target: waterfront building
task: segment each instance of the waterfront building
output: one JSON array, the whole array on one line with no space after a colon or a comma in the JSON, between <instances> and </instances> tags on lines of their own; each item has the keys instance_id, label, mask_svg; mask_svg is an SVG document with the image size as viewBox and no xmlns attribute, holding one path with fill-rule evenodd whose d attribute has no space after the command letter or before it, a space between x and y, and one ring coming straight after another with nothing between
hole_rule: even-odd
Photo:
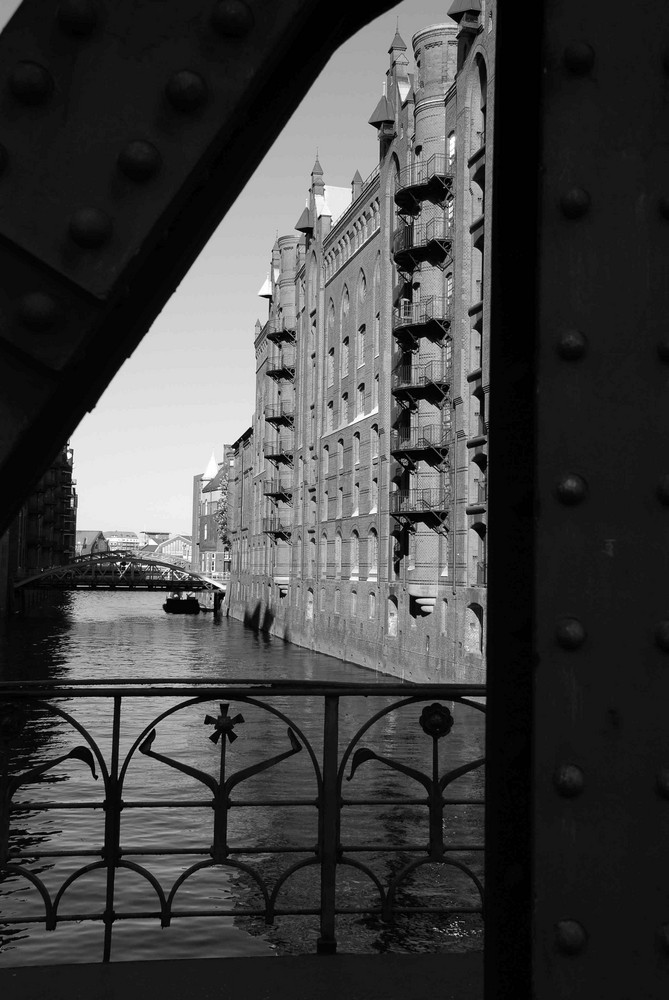
<instances>
[{"instance_id":1,"label":"waterfront building","mask_svg":"<svg viewBox=\"0 0 669 1000\"><path fill-rule=\"evenodd\" d=\"M154 560L171 563L181 568L190 569L192 560L192 540L191 536L180 534L176 534L167 537L154 546L153 551L150 556Z\"/></svg>"},{"instance_id":2,"label":"waterfront building","mask_svg":"<svg viewBox=\"0 0 669 1000\"><path fill-rule=\"evenodd\" d=\"M52 566L69 564L75 556L77 503L76 481L73 477L73 451L68 444L62 450L44 475L8 530L0 539L0 617L13 610L13 584L19 580L31 577Z\"/></svg>"},{"instance_id":3,"label":"waterfront building","mask_svg":"<svg viewBox=\"0 0 669 1000\"><path fill-rule=\"evenodd\" d=\"M82 556L93 555L103 553L108 551L108 545L104 533L98 530L76 530L75 556Z\"/></svg>"},{"instance_id":4,"label":"waterfront building","mask_svg":"<svg viewBox=\"0 0 669 1000\"><path fill-rule=\"evenodd\" d=\"M494 18L483 24L476 4L455 0L450 22L425 28L413 37L415 72L411 72L405 43L397 32L389 49L390 62L383 93L369 120L379 136L379 164L364 181L357 171L349 188L330 187L317 157L305 208L295 227L301 236L279 236L273 249L269 276L259 294L269 302L268 322L255 326L256 402L252 425L233 445L235 462L231 488L233 569L229 602L232 615L263 622L292 641L408 678L474 682L484 680L488 422L489 265L484 231L491 206L488 83L494 72Z\"/></svg>"},{"instance_id":5,"label":"waterfront building","mask_svg":"<svg viewBox=\"0 0 669 1000\"><path fill-rule=\"evenodd\" d=\"M204 472L193 478L192 527L190 568L194 571L216 578L228 577L230 569L230 548L225 534L223 509L227 502L228 479L230 456L230 446L225 445L223 462L218 463L213 452Z\"/></svg>"},{"instance_id":6,"label":"waterfront building","mask_svg":"<svg viewBox=\"0 0 669 1000\"><path fill-rule=\"evenodd\" d=\"M112 530L114 531L104 531L104 536L107 542L108 552L124 552L130 555L137 556L140 546L140 539L136 532L128 531Z\"/></svg>"}]
</instances>

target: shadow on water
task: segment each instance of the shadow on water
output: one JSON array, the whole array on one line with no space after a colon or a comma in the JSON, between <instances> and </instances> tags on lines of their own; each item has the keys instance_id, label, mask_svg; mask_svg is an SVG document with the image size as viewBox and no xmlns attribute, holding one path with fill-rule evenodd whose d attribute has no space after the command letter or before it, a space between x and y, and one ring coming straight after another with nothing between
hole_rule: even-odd
<instances>
[{"instance_id":1,"label":"shadow on water","mask_svg":"<svg viewBox=\"0 0 669 1000\"><path fill-rule=\"evenodd\" d=\"M271 637L271 630L275 620L275 616L271 609L266 607L263 614L261 602L257 602L253 611L246 611L243 620L245 626L253 630L257 641L264 640L265 644L269 644ZM290 642L287 632L283 637L285 642Z\"/></svg>"}]
</instances>

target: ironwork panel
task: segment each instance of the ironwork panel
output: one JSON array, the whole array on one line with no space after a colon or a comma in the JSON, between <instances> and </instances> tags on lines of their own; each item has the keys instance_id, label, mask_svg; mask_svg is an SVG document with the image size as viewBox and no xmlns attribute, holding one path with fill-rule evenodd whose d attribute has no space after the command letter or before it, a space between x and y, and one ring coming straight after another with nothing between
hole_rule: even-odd
<instances>
[{"instance_id":1,"label":"ironwork panel","mask_svg":"<svg viewBox=\"0 0 669 1000\"><path fill-rule=\"evenodd\" d=\"M653 2L634 7L635 30L620 6L563 2L546 6L540 242L537 447L536 634L534 812L534 991L541 998L662 997L669 991L669 882L666 866L669 818L665 772L669 757L666 711L669 695L666 571L668 564L666 450L669 421L666 348L669 154L667 112L669 9Z\"/></svg>"},{"instance_id":2,"label":"ironwork panel","mask_svg":"<svg viewBox=\"0 0 669 1000\"><path fill-rule=\"evenodd\" d=\"M355 30L389 6L380 0L364 5L342 4L330 12L328 33L321 32L321 7L314 0L256 1L247 4L240 0L125 0L43 5L39 0L25 0L0 36L0 224L3 288L0 292L0 364L14 363L16 371L0 438L0 475L18 487L0 497L0 531L6 526L37 479L147 330L334 49Z\"/></svg>"}]
</instances>

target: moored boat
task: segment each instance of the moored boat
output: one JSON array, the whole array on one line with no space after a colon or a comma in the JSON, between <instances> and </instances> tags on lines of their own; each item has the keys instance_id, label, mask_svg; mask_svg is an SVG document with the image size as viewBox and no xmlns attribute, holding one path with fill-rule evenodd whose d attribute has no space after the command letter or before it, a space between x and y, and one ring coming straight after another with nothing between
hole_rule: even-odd
<instances>
[{"instance_id":1,"label":"moored boat","mask_svg":"<svg viewBox=\"0 0 669 1000\"><path fill-rule=\"evenodd\" d=\"M176 593L168 597L163 605L163 609L166 613L177 614L200 614L200 607L198 599L192 595L188 595L184 597Z\"/></svg>"}]
</instances>

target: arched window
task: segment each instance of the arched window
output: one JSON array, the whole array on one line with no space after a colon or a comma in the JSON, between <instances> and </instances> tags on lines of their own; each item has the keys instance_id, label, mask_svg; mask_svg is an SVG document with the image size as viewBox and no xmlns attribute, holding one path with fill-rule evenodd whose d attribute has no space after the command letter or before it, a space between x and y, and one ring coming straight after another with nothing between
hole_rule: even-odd
<instances>
[{"instance_id":1,"label":"arched window","mask_svg":"<svg viewBox=\"0 0 669 1000\"><path fill-rule=\"evenodd\" d=\"M374 378L372 390L372 409L377 409L379 404L379 374L377 373Z\"/></svg>"},{"instance_id":2,"label":"arched window","mask_svg":"<svg viewBox=\"0 0 669 1000\"><path fill-rule=\"evenodd\" d=\"M392 637L397 636L398 632L398 603L396 597L389 597L387 604L387 636Z\"/></svg>"},{"instance_id":3,"label":"arched window","mask_svg":"<svg viewBox=\"0 0 669 1000\"><path fill-rule=\"evenodd\" d=\"M355 482L353 486L352 507L352 516L357 516L359 513L359 501L360 489L359 482Z\"/></svg>"},{"instance_id":4,"label":"arched window","mask_svg":"<svg viewBox=\"0 0 669 1000\"><path fill-rule=\"evenodd\" d=\"M376 531L373 527L369 532L368 539L368 578L375 578L378 574L378 536Z\"/></svg>"},{"instance_id":5,"label":"arched window","mask_svg":"<svg viewBox=\"0 0 669 1000\"><path fill-rule=\"evenodd\" d=\"M350 575L351 579L357 579L359 576L359 536L357 531L353 531L350 540Z\"/></svg>"},{"instance_id":6,"label":"arched window","mask_svg":"<svg viewBox=\"0 0 669 1000\"><path fill-rule=\"evenodd\" d=\"M348 393L344 392L341 397L340 424L348 423L349 419L349 408L348 406L349 402Z\"/></svg>"},{"instance_id":7,"label":"arched window","mask_svg":"<svg viewBox=\"0 0 669 1000\"><path fill-rule=\"evenodd\" d=\"M366 287L366 278L364 273L361 269L359 276L358 283L358 301L361 305L365 301L367 288Z\"/></svg>"},{"instance_id":8,"label":"arched window","mask_svg":"<svg viewBox=\"0 0 669 1000\"><path fill-rule=\"evenodd\" d=\"M321 579L325 579L327 574L327 546L328 542L327 535L324 531L321 537L320 544L319 567L320 575Z\"/></svg>"},{"instance_id":9,"label":"arched window","mask_svg":"<svg viewBox=\"0 0 669 1000\"><path fill-rule=\"evenodd\" d=\"M357 366L360 367L364 365L365 361L365 340L366 328L363 323L358 329L357 338L357 347L356 351L357 357Z\"/></svg>"},{"instance_id":10,"label":"arched window","mask_svg":"<svg viewBox=\"0 0 669 1000\"><path fill-rule=\"evenodd\" d=\"M370 500L370 513L376 513L378 506L378 479L374 477L371 481Z\"/></svg>"},{"instance_id":11,"label":"arched window","mask_svg":"<svg viewBox=\"0 0 669 1000\"><path fill-rule=\"evenodd\" d=\"M353 436L353 462L354 466L360 464L360 435L357 431Z\"/></svg>"},{"instance_id":12,"label":"arched window","mask_svg":"<svg viewBox=\"0 0 669 1000\"><path fill-rule=\"evenodd\" d=\"M342 377L348 375L349 365L349 337L344 337L342 342L341 359L340 365Z\"/></svg>"},{"instance_id":13,"label":"arched window","mask_svg":"<svg viewBox=\"0 0 669 1000\"><path fill-rule=\"evenodd\" d=\"M357 617L357 593L354 589L351 593L351 597L350 612L352 618Z\"/></svg>"},{"instance_id":14,"label":"arched window","mask_svg":"<svg viewBox=\"0 0 669 1000\"><path fill-rule=\"evenodd\" d=\"M335 365L334 352L334 348L330 348L328 352L327 372L328 386L334 385Z\"/></svg>"},{"instance_id":15,"label":"arched window","mask_svg":"<svg viewBox=\"0 0 669 1000\"><path fill-rule=\"evenodd\" d=\"M343 487L339 487L337 491L336 516L337 518L341 518L343 515Z\"/></svg>"},{"instance_id":16,"label":"arched window","mask_svg":"<svg viewBox=\"0 0 669 1000\"><path fill-rule=\"evenodd\" d=\"M370 619L376 619L376 594L370 591L368 599L368 615Z\"/></svg>"},{"instance_id":17,"label":"arched window","mask_svg":"<svg viewBox=\"0 0 669 1000\"><path fill-rule=\"evenodd\" d=\"M345 284L342 294L341 307L341 326L343 327L349 314L350 305L348 288Z\"/></svg>"},{"instance_id":18,"label":"arched window","mask_svg":"<svg viewBox=\"0 0 669 1000\"><path fill-rule=\"evenodd\" d=\"M337 442L337 446L338 466L339 470L343 470L344 466L344 442L341 437Z\"/></svg>"},{"instance_id":19,"label":"arched window","mask_svg":"<svg viewBox=\"0 0 669 1000\"><path fill-rule=\"evenodd\" d=\"M335 579L341 579L342 559L342 537L341 533L338 529L335 535Z\"/></svg>"},{"instance_id":20,"label":"arched window","mask_svg":"<svg viewBox=\"0 0 669 1000\"><path fill-rule=\"evenodd\" d=\"M378 425L372 425L370 433L371 457L378 457L379 451L379 436Z\"/></svg>"},{"instance_id":21,"label":"arched window","mask_svg":"<svg viewBox=\"0 0 669 1000\"><path fill-rule=\"evenodd\" d=\"M356 397L356 415L364 415L365 407L365 383L360 383L357 388Z\"/></svg>"},{"instance_id":22,"label":"arched window","mask_svg":"<svg viewBox=\"0 0 669 1000\"><path fill-rule=\"evenodd\" d=\"M335 309L334 302L331 298L328 306L327 321L327 325L328 333L332 333L334 329L335 321Z\"/></svg>"},{"instance_id":23,"label":"arched window","mask_svg":"<svg viewBox=\"0 0 669 1000\"><path fill-rule=\"evenodd\" d=\"M456 148L456 141L455 132L451 131L448 136L447 141L447 159L448 157L447 170L452 171L454 167Z\"/></svg>"},{"instance_id":24,"label":"arched window","mask_svg":"<svg viewBox=\"0 0 669 1000\"><path fill-rule=\"evenodd\" d=\"M329 458L329 448L326 444L323 449L322 471L322 475L325 476L328 474Z\"/></svg>"},{"instance_id":25,"label":"arched window","mask_svg":"<svg viewBox=\"0 0 669 1000\"><path fill-rule=\"evenodd\" d=\"M471 604L466 608L465 631L464 641L465 651L471 653L482 653L483 649L483 612L482 607L478 604Z\"/></svg>"},{"instance_id":26,"label":"arched window","mask_svg":"<svg viewBox=\"0 0 669 1000\"><path fill-rule=\"evenodd\" d=\"M447 599L443 599L441 603L441 615L440 630L442 635L447 635L448 611L448 603Z\"/></svg>"},{"instance_id":27,"label":"arched window","mask_svg":"<svg viewBox=\"0 0 669 1000\"><path fill-rule=\"evenodd\" d=\"M312 589L308 589L307 594L306 606L305 611L305 616L307 621L313 620L314 612L314 597Z\"/></svg>"}]
</instances>

